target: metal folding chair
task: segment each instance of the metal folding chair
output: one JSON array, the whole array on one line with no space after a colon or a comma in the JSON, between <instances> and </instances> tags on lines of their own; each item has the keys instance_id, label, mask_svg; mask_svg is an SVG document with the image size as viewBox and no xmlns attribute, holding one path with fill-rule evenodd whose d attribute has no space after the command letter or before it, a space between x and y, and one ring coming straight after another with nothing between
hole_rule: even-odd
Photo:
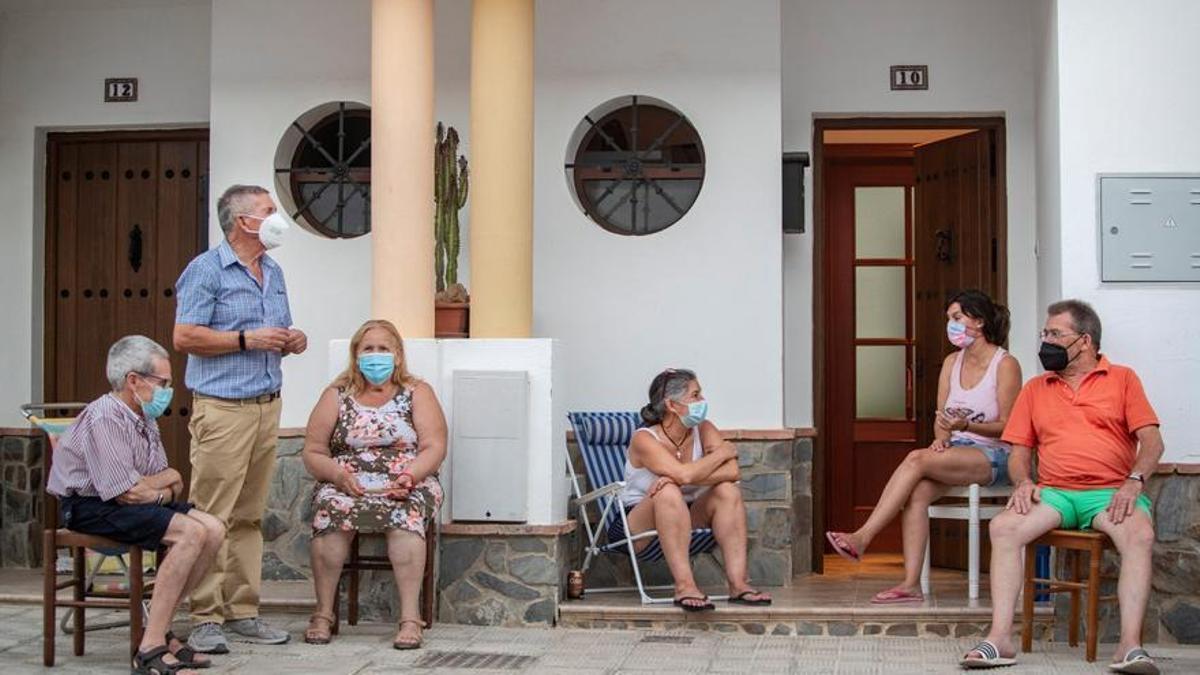
<instances>
[{"instance_id":1,"label":"metal folding chair","mask_svg":"<svg viewBox=\"0 0 1200 675\"><path fill-rule=\"evenodd\" d=\"M624 485L624 467L627 451L634 432L643 424L637 412L571 412L568 416L585 465L587 481L594 489L586 494L582 493L580 477L568 452L568 463L579 521L583 526L587 540L586 553L582 568L586 572L595 556L602 553L627 556L630 561L638 593L643 604L672 602L673 596L653 597L646 591L671 590L673 586L644 586L640 564L662 561L664 557L656 529L630 536L626 514L620 503L619 494ZM712 552L716 545L711 528L692 529L689 547L689 557ZM609 528L619 521L626 536L618 540L609 541ZM600 593L630 591L636 587L589 588L588 593ZM653 540L641 551L635 553L633 543L645 539ZM595 505L600 517L594 523L588 513L588 505ZM728 596L709 596L716 601Z\"/></svg>"}]
</instances>

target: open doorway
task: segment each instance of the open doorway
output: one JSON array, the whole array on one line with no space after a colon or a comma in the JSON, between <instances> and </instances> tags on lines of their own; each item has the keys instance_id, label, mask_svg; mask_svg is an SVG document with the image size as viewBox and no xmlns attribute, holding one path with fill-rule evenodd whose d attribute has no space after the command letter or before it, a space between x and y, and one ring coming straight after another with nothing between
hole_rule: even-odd
<instances>
[{"instance_id":1,"label":"open doorway","mask_svg":"<svg viewBox=\"0 0 1200 675\"><path fill-rule=\"evenodd\" d=\"M1002 303L1006 300L1005 130L1003 118L854 118L816 119L814 127L814 301L814 414L820 428L814 471L814 532L855 530L867 519L886 481L908 451L930 443L940 364L946 353L944 306L951 293L966 288L980 288ZM960 554L965 561L965 536L956 536L952 526L931 534L934 564L954 565ZM901 544L897 522L873 541L872 552L898 552ZM824 537L815 537L815 571L822 571Z\"/></svg>"}]
</instances>

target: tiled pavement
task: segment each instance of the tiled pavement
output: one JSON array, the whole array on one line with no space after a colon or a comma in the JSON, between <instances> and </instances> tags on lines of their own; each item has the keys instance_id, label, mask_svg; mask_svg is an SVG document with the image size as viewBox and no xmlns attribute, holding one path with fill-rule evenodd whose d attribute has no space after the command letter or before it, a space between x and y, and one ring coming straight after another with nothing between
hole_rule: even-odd
<instances>
[{"instance_id":1,"label":"tiled pavement","mask_svg":"<svg viewBox=\"0 0 1200 675\"><path fill-rule=\"evenodd\" d=\"M346 627L330 646L311 646L299 641L306 620L295 614L269 614L264 618L289 630L294 640L285 646L256 646L235 643L233 654L215 657L215 667L204 673L299 673L362 674L400 671L449 673L611 673L630 672L683 673L875 673L891 675L957 672L956 656L970 646L971 640L948 638L890 638L780 637L688 631L662 632L635 630L514 629L439 624L427 632L424 649L405 652L392 650L393 627L384 623ZM40 606L0 605L0 671L7 675L41 672L61 673L125 672L126 634L119 629L90 633L85 657L72 656L69 636L58 637L58 666L51 671L41 668ZM1103 660L1091 665L1083 661L1082 650L1060 645L1036 645L1034 653L1022 656L1020 666L1003 670L1004 674L1106 673ZM1155 646L1151 650L1166 673L1200 673L1200 647ZM473 664L500 666L511 663L515 669L468 667ZM1101 659L1106 659L1111 646L1101 645ZM443 655L445 666L429 663Z\"/></svg>"}]
</instances>

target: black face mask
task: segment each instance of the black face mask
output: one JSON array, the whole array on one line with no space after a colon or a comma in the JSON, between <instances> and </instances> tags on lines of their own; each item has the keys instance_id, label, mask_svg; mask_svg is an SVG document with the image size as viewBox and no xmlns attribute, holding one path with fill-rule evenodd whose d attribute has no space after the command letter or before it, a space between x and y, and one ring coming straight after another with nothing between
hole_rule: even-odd
<instances>
[{"instance_id":1,"label":"black face mask","mask_svg":"<svg viewBox=\"0 0 1200 675\"><path fill-rule=\"evenodd\" d=\"M1066 368L1073 359L1068 356L1068 348L1080 339L1082 335L1077 337L1075 341L1064 347L1053 343L1043 341L1039 350L1039 358L1044 369L1053 372L1060 372Z\"/></svg>"}]
</instances>

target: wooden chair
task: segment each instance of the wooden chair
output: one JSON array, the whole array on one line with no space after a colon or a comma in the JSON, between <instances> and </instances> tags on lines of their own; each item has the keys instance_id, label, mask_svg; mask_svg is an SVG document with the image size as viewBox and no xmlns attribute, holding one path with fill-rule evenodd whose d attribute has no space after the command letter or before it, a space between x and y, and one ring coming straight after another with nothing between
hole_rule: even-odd
<instances>
[{"instance_id":1,"label":"wooden chair","mask_svg":"<svg viewBox=\"0 0 1200 675\"><path fill-rule=\"evenodd\" d=\"M42 493L43 555L43 661L45 666L52 667L55 661L56 614L59 607L73 608L72 632L74 655L84 655L86 634L89 629L86 622L86 609L123 609L129 611L130 642L130 658L136 653L144 628L144 602L152 591L152 582L146 583L143 573L143 551L139 547L123 545L105 538L76 532L58 526L58 501L44 489L51 472L54 451L60 434L71 422L70 418L42 418L31 413L35 409L60 410L78 410L84 404L57 404L31 405L21 407L27 418L45 432L48 440L44 460ZM88 577L86 551L90 549L110 556L128 554L128 591L92 588L92 579ZM71 579L59 582L57 578L56 561L59 548L70 549L73 561ZM72 599L58 599L58 590L72 588ZM124 622L91 627L92 629L124 626Z\"/></svg>"},{"instance_id":2,"label":"wooden chair","mask_svg":"<svg viewBox=\"0 0 1200 675\"><path fill-rule=\"evenodd\" d=\"M1070 646L1078 646L1080 592L1086 591L1086 660L1093 663L1096 659L1098 638L1098 603L1116 600L1116 596L1100 597L1101 567L1104 551L1115 547L1107 535L1094 531L1079 531L1054 529L1025 547L1024 583L1022 621L1022 651L1030 652L1032 647L1035 592L1052 593L1067 592L1071 594L1068 639ZM1036 577L1035 568L1036 549L1040 544L1067 550L1071 553L1070 568L1071 580L1062 580ZM1088 553L1088 569L1086 581L1081 581L1081 560L1079 555L1084 552ZM1048 584L1048 589L1035 590L1035 584ZM1055 574L1052 566L1051 577Z\"/></svg>"},{"instance_id":3,"label":"wooden chair","mask_svg":"<svg viewBox=\"0 0 1200 675\"><path fill-rule=\"evenodd\" d=\"M349 558L343 568L342 577L347 589L347 619L349 625L357 625L359 617L359 602L360 576L363 571L392 571L391 560L385 555L363 555L360 551L360 542L363 536L383 537L376 534L356 534L351 543ZM435 555L437 548L437 531L436 522L430 521L425 533L425 565L422 584L420 607L421 617L427 628L432 626L434 622L435 577L434 573ZM335 635L339 633L341 584L339 584L338 598L334 605L334 622L330 633Z\"/></svg>"}]
</instances>

